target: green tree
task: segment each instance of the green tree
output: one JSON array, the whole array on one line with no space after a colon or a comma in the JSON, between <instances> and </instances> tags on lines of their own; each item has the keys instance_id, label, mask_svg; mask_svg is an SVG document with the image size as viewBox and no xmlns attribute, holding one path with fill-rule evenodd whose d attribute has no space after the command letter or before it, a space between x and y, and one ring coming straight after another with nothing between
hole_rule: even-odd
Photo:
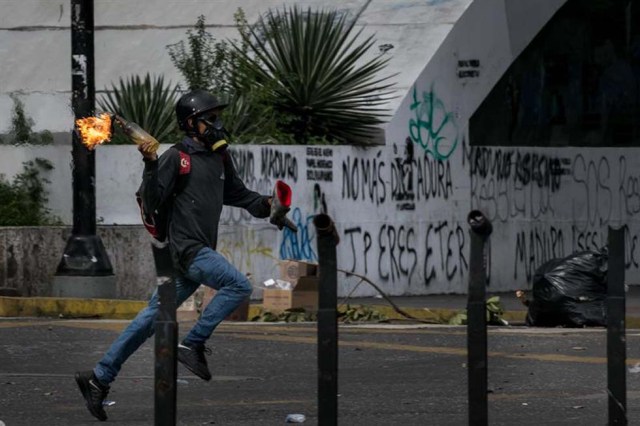
<instances>
[{"instance_id":1,"label":"green tree","mask_svg":"<svg viewBox=\"0 0 640 426\"><path fill-rule=\"evenodd\" d=\"M245 33L241 32L242 41L249 49L243 49L243 45L234 44L240 63L235 67L234 86L241 92L266 87L268 96L261 101L275 109L279 130L293 135L297 143L308 143L315 139L327 139L334 142L347 143L366 143L375 134L387 113L383 105L390 99L393 83L389 82L393 76L378 76L389 60L380 56L366 60L363 55L376 43L373 35L359 41L362 29L355 31L355 21L348 21L347 16L336 11L303 11L295 6L282 10L270 11Z\"/></svg>"},{"instance_id":2,"label":"green tree","mask_svg":"<svg viewBox=\"0 0 640 426\"><path fill-rule=\"evenodd\" d=\"M162 76L152 77L147 73L143 79L138 76L132 76L124 80L120 79L118 85L112 84L111 90L98 100L99 107L105 111L116 114L136 123L162 143L174 143L180 138L175 115L175 105L178 95L178 85L166 84ZM131 143L128 137L118 131L118 126L114 126L116 132L111 143Z\"/></svg>"},{"instance_id":3,"label":"green tree","mask_svg":"<svg viewBox=\"0 0 640 426\"><path fill-rule=\"evenodd\" d=\"M53 137L50 131L44 131L37 133L32 130L35 123L32 118L28 116L25 110L24 104L15 92L9 95L13 101L13 108L11 122L11 127L7 138L0 139L0 143L10 143L16 145L23 145L27 144L36 145L44 145L53 143Z\"/></svg>"},{"instance_id":4,"label":"green tree","mask_svg":"<svg viewBox=\"0 0 640 426\"><path fill-rule=\"evenodd\" d=\"M22 172L16 175L12 183L6 180L4 175L0 175L0 226L32 226L60 224L60 219L52 215L50 211L46 206L48 199L45 184L50 183L42 174L54 169L52 163L45 159L37 158L34 160L23 163L24 167Z\"/></svg>"},{"instance_id":5,"label":"green tree","mask_svg":"<svg viewBox=\"0 0 640 426\"><path fill-rule=\"evenodd\" d=\"M187 30L187 42L183 41L167 46L168 52L173 64L180 70L188 85L189 90L202 89L218 94L228 91L228 74L229 70L227 65L228 53L228 44L224 41L217 41L213 35L206 30L205 17L200 14L193 29Z\"/></svg>"}]
</instances>

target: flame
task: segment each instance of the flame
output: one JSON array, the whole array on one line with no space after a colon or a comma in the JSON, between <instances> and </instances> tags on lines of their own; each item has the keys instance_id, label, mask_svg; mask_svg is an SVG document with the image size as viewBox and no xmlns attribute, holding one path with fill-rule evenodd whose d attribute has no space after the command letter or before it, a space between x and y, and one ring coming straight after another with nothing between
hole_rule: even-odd
<instances>
[{"instance_id":1,"label":"flame","mask_svg":"<svg viewBox=\"0 0 640 426\"><path fill-rule=\"evenodd\" d=\"M80 133L82 142L87 148L91 150L95 149L96 145L109 141L111 137L111 116L105 112L96 117L89 117L76 120L76 125Z\"/></svg>"}]
</instances>

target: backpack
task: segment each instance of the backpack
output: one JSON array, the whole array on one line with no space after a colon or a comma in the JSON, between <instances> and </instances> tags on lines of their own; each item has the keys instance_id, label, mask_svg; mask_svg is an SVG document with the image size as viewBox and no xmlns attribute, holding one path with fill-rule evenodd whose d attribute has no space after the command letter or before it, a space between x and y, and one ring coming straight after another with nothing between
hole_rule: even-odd
<instances>
[{"instance_id":1,"label":"backpack","mask_svg":"<svg viewBox=\"0 0 640 426\"><path fill-rule=\"evenodd\" d=\"M168 245L168 227L170 219L173 199L185 188L191 169L191 158L187 151L187 147L183 143L178 143L169 148L178 150L180 157L178 174L172 195L165 200L156 210L152 212L146 211L143 205L142 196L144 181L141 185L136 193L136 198L140 211L143 224L146 229L152 237L152 245L161 249ZM227 179L231 179L232 168L226 166L232 160L226 148L226 142L215 150L220 151L223 157L223 163L225 166L225 174Z\"/></svg>"},{"instance_id":2,"label":"backpack","mask_svg":"<svg viewBox=\"0 0 640 426\"><path fill-rule=\"evenodd\" d=\"M171 207L173 200L185 187L191 170L191 157L187 152L187 148L181 143L177 143L168 149L175 149L179 151L179 169L174 188L173 194L169 197L153 212L146 211L143 204L142 196L144 181L136 192L136 200L138 204L143 224L147 231L152 237L152 243L155 247L160 248L166 247L168 243L167 238L168 228L171 212Z\"/></svg>"}]
</instances>

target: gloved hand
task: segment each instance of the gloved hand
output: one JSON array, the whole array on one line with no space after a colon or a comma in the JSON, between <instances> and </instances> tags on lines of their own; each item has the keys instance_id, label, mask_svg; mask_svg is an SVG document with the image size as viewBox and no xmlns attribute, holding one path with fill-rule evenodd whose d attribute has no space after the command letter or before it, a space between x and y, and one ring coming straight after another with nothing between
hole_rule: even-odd
<instances>
[{"instance_id":1,"label":"gloved hand","mask_svg":"<svg viewBox=\"0 0 640 426\"><path fill-rule=\"evenodd\" d=\"M280 231L285 226L294 232L297 232L297 228L295 224L289 220L286 216L290 209L292 194L291 188L287 184L282 181L278 180L275 185L271 204L270 223L276 225Z\"/></svg>"}]
</instances>

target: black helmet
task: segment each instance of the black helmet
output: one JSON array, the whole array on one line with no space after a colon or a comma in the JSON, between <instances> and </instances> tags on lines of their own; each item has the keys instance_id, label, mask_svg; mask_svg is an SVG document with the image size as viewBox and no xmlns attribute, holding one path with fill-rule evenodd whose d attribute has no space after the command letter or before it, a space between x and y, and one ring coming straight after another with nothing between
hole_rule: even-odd
<instances>
[{"instance_id":1,"label":"black helmet","mask_svg":"<svg viewBox=\"0 0 640 426\"><path fill-rule=\"evenodd\" d=\"M225 108L229 104L222 104L215 96L204 90L198 89L187 93L179 99L176 105L176 114L179 127L182 131L187 131L189 128L187 120L198 114L217 108Z\"/></svg>"}]
</instances>

